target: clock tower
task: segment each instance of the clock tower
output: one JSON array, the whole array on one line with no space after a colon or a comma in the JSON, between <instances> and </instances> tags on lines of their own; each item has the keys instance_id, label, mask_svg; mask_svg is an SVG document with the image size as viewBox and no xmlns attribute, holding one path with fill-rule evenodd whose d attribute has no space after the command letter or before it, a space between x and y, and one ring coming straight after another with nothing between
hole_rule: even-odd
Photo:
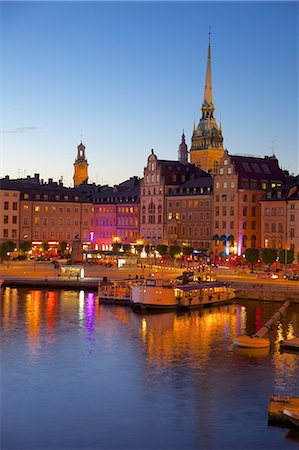
<instances>
[{"instance_id":1,"label":"clock tower","mask_svg":"<svg viewBox=\"0 0 299 450\"><path fill-rule=\"evenodd\" d=\"M75 160L74 167L74 177L73 175L74 186L76 187L84 183L88 183L88 164L87 160L85 156L85 147L81 141L80 145L77 148L77 156Z\"/></svg>"}]
</instances>

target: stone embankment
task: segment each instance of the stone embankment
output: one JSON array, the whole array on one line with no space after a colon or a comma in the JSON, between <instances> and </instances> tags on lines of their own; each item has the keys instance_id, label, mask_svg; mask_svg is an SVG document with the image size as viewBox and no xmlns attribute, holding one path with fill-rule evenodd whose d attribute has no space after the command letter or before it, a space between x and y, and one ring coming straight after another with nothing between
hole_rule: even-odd
<instances>
[{"instance_id":1,"label":"stone embankment","mask_svg":"<svg viewBox=\"0 0 299 450\"><path fill-rule=\"evenodd\" d=\"M234 281L230 283L236 291L236 297L242 299L268 300L281 302L282 301L290 300L293 302L299 302L299 283L294 281L294 285L286 285L263 283L255 283L243 281Z\"/></svg>"}]
</instances>

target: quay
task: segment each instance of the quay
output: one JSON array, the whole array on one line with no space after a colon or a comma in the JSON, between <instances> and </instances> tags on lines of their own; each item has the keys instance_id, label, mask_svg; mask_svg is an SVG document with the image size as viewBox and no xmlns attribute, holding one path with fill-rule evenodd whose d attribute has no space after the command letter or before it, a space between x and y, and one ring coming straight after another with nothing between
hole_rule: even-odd
<instances>
[{"instance_id":1,"label":"quay","mask_svg":"<svg viewBox=\"0 0 299 450\"><path fill-rule=\"evenodd\" d=\"M235 289L236 293L236 298L243 299L262 300L275 301L280 302L289 300L295 303L299 302L299 286L298 282L293 282L293 285L287 284L283 285L279 284L262 283L258 282L256 283L252 282L240 281L232 281L231 286Z\"/></svg>"},{"instance_id":2,"label":"quay","mask_svg":"<svg viewBox=\"0 0 299 450\"><path fill-rule=\"evenodd\" d=\"M78 280L74 279L70 279L56 278L47 277L41 278L42 277L28 278L18 278L12 277L3 279L2 287L17 287L42 288L58 289L77 290L82 290L86 289L97 292L98 288L98 284L101 279L90 278Z\"/></svg>"}]
</instances>

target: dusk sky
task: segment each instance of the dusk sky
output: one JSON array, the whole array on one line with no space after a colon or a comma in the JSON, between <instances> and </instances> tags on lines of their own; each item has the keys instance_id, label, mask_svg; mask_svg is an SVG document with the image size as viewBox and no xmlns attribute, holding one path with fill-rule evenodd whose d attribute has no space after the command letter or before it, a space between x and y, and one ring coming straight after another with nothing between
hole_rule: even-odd
<instances>
[{"instance_id":1,"label":"dusk sky","mask_svg":"<svg viewBox=\"0 0 299 450\"><path fill-rule=\"evenodd\" d=\"M72 185L73 165L82 134L89 166L89 181L104 184L116 184L134 175L141 176L152 147L160 159L176 160L183 127L189 148L195 113L198 124L204 89L209 26L211 26L213 97L218 124L221 116L225 148L232 154L271 155L274 151L282 167L298 174L298 2L88 2L1 2L2 74L2 131L1 176L8 175L12 178L40 173L42 178L58 180L62 175L65 185Z\"/></svg>"}]
</instances>

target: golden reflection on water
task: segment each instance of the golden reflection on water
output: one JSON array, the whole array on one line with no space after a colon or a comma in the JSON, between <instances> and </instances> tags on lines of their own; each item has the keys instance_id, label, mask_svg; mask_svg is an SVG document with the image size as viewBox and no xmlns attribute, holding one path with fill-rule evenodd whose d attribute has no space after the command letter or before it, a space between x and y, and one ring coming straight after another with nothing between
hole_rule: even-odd
<instances>
[{"instance_id":1,"label":"golden reflection on water","mask_svg":"<svg viewBox=\"0 0 299 450\"><path fill-rule=\"evenodd\" d=\"M237 319L236 310L234 306L222 307L218 309L204 310L199 313L194 312L189 315L187 314L179 316L173 313L168 313L149 315L141 319L140 335L142 341L146 348L147 355L149 362L159 366L167 366L175 360L188 359L191 365L193 360L200 361L203 366L209 361L214 346L223 335L233 336L237 327Z\"/></svg>"},{"instance_id":2,"label":"golden reflection on water","mask_svg":"<svg viewBox=\"0 0 299 450\"><path fill-rule=\"evenodd\" d=\"M288 352L281 352L280 346L280 342L286 339L291 339L296 336L294 336L294 326L292 322L290 322L283 324L282 322L278 321L275 339L274 344L274 349L272 361L273 361L274 373L274 388L276 393L283 393L288 390L296 377L296 373L299 378L299 368L298 359L296 355Z\"/></svg>"},{"instance_id":3,"label":"golden reflection on water","mask_svg":"<svg viewBox=\"0 0 299 450\"><path fill-rule=\"evenodd\" d=\"M8 288L4 291L3 308L3 331L9 330L8 329L12 326L13 326L16 320L17 315L18 303L18 293L17 289L13 288Z\"/></svg>"},{"instance_id":4,"label":"golden reflection on water","mask_svg":"<svg viewBox=\"0 0 299 450\"><path fill-rule=\"evenodd\" d=\"M27 293L26 298L26 316L27 330L29 354L32 359L33 359L37 356L40 345L40 331L41 311L42 295L42 291L38 291L32 290Z\"/></svg>"}]
</instances>

